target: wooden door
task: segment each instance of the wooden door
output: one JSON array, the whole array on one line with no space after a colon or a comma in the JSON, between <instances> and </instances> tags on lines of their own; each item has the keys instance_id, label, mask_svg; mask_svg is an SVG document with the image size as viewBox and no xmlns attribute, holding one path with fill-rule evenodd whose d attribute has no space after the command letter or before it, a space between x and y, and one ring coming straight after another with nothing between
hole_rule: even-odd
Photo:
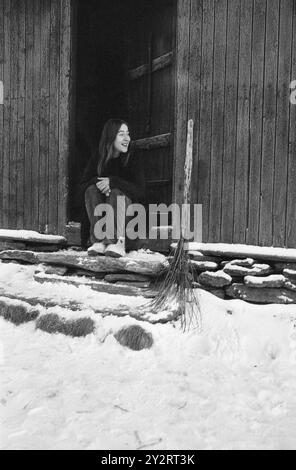
<instances>
[{"instance_id":1,"label":"wooden door","mask_svg":"<svg viewBox=\"0 0 296 470\"><path fill-rule=\"evenodd\" d=\"M133 140L136 145L139 158L142 158L145 169L146 181L146 203L161 203L170 204L172 200L173 156L174 102L174 60L175 16L176 2L172 0L155 0L148 2L138 0L132 2L131 15L129 19L128 64L127 94L128 98L128 111Z\"/></svg>"}]
</instances>

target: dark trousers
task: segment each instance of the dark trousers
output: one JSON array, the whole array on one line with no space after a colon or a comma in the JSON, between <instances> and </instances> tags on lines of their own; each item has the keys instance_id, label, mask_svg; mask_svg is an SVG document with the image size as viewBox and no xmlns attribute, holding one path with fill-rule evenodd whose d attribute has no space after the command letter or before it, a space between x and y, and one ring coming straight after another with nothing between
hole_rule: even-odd
<instances>
[{"instance_id":1,"label":"dark trousers","mask_svg":"<svg viewBox=\"0 0 296 470\"><path fill-rule=\"evenodd\" d=\"M112 189L108 197L98 190L95 184L93 184L86 189L85 194L85 204L87 213L90 223L90 235L89 239L91 244L98 242L102 242L108 244L116 242L119 237L125 237L125 228L127 220L126 214L123 207L117 205L117 196L124 196L125 200L125 210L132 202L120 189ZM97 239L95 232L95 226L102 216L95 216L95 209L100 204L109 204L113 207L114 215L114 239L107 238L101 239Z\"/></svg>"}]
</instances>

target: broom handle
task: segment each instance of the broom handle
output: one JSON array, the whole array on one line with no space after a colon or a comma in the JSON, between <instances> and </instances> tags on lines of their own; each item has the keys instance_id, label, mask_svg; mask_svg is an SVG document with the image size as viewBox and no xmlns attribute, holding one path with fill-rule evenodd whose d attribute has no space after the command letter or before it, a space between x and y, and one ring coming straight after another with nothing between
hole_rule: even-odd
<instances>
[{"instance_id":1,"label":"broom handle","mask_svg":"<svg viewBox=\"0 0 296 470\"><path fill-rule=\"evenodd\" d=\"M185 161L184 178L183 204L185 204L182 209L182 222L181 227L182 231L182 235L186 238L187 231L190 227L190 210L189 206L190 200L190 191L192 170L193 148L193 121L191 118L188 122L187 129L186 155Z\"/></svg>"}]
</instances>

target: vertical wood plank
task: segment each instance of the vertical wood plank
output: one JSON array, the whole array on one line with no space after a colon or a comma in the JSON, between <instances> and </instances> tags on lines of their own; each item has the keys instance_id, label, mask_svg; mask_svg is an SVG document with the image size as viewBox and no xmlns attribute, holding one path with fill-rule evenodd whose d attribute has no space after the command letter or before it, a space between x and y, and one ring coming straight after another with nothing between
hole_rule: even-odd
<instances>
[{"instance_id":1,"label":"vertical wood plank","mask_svg":"<svg viewBox=\"0 0 296 470\"><path fill-rule=\"evenodd\" d=\"M225 115L224 124L224 147L222 176L223 180L222 185L222 204L221 227L221 242L231 243L233 238L234 210L235 167L236 159L236 131L237 101L239 50L240 16L240 3L236 0L228 0L227 37L226 77L225 78L225 102L224 111Z\"/></svg>"},{"instance_id":2,"label":"vertical wood plank","mask_svg":"<svg viewBox=\"0 0 296 470\"><path fill-rule=\"evenodd\" d=\"M296 179L296 128L295 124L296 120L296 105L290 103L289 139L289 148L288 171L287 203L286 226L286 243L287 247L296 248L296 187L295 183ZM293 2L293 27L292 50L292 63L290 81L296 80L296 4L295 0Z\"/></svg>"},{"instance_id":3,"label":"vertical wood plank","mask_svg":"<svg viewBox=\"0 0 296 470\"><path fill-rule=\"evenodd\" d=\"M250 82L251 60L252 28L252 11L253 3L248 0L241 0L240 40L239 61L238 101L237 106L237 140L235 182L234 230L233 233L233 243L245 243L247 226L248 210L248 191L249 155L249 122L250 100Z\"/></svg>"},{"instance_id":4,"label":"vertical wood plank","mask_svg":"<svg viewBox=\"0 0 296 470\"><path fill-rule=\"evenodd\" d=\"M39 231L42 233L48 233L48 193L49 189L48 184L48 175L49 141L48 137L49 131L49 76L49 47L50 25L50 0L40 0L41 41L40 48L41 48L40 65L40 140L39 163Z\"/></svg>"},{"instance_id":5,"label":"vertical wood plank","mask_svg":"<svg viewBox=\"0 0 296 470\"><path fill-rule=\"evenodd\" d=\"M212 119L212 95L213 73L214 18L214 0L209 0L203 3L203 17L202 40L201 86L200 108L199 149L199 178L198 199L202 204L203 229L202 236L202 240L206 243L209 239L209 217L210 195L211 142L212 131L211 127Z\"/></svg>"},{"instance_id":6,"label":"vertical wood plank","mask_svg":"<svg viewBox=\"0 0 296 470\"><path fill-rule=\"evenodd\" d=\"M59 0L51 0L51 7L50 40L49 55L50 53L50 108L49 131L49 143L50 155L48 172L49 180L49 233L57 233L58 229L58 170L59 140L58 136L59 128L59 96L57 92L59 85L59 61L60 51L59 47L60 41L60 15Z\"/></svg>"},{"instance_id":7,"label":"vertical wood plank","mask_svg":"<svg viewBox=\"0 0 296 470\"><path fill-rule=\"evenodd\" d=\"M0 104L0 227L3 227L3 181L4 159L4 153L3 149L4 143L4 104ZM4 46L4 0L0 0L0 81L4 84Z\"/></svg>"},{"instance_id":8,"label":"vertical wood plank","mask_svg":"<svg viewBox=\"0 0 296 470\"><path fill-rule=\"evenodd\" d=\"M201 75L202 40L202 14L203 0L196 0L191 3L190 39L189 75L189 95L188 118L194 120L193 158L191 200L192 203L198 203L199 172L199 167L198 163L199 155L199 133L200 111L200 97Z\"/></svg>"},{"instance_id":9,"label":"vertical wood plank","mask_svg":"<svg viewBox=\"0 0 296 470\"><path fill-rule=\"evenodd\" d=\"M276 103L277 83L275 77L277 76L278 54L278 38L279 16L279 0L268 0L267 4L266 21L266 38L265 61L265 71L264 96L263 113L264 117L263 122L262 166L260 211L259 242L262 245L271 246L273 241L272 212L273 214L274 161L275 139Z\"/></svg>"},{"instance_id":10,"label":"vertical wood plank","mask_svg":"<svg viewBox=\"0 0 296 470\"><path fill-rule=\"evenodd\" d=\"M17 39L18 43L18 60L17 64L18 76L18 118L17 122L18 132L16 167L17 202L16 211L16 229L24 229L24 188L25 184L24 177L24 164L25 128L24 124L25 120L25 81L26 61L25 38L26 17L25 12L26 2L18 2L18 35Z\"/></svg>"},{"instance_id":11,"label":"vertical wood plank","mask_svg":"<svg viewBox=\"0 0 296 470\"><path fill-rule=\"evenodd\" d=\"M34 29L33 62L33 142L32 165L32 220L33 224L32 225L33 229L39 231L39 168L40 134L40 80L41 76L40 69L40 59L41 53L40 49L41 37L41 25L40 4L40 0L33 0L33 23Z\"/></svg>"},{"instance_id":12,"label":"vertical wood plank","mask_svg":"<svg viewBox=\"0 0 296 470\"><path fill-rule=\"evenodd\" d=\"M275 162L274 179L273 210L273 246L284 246L286 239L286 229L285 225L286 219L287 185L285 183L287 176L288 154L289 128L289 97L290 91L288 86L288 77L290 77L291 60L292 30L292 22L293 0L280 0L279 49L278 77L277 84L277 105L276 128Z\"/></svg>"},{"instance_id":13,"label":"vertical wood plank","mask_svg":"<svg viewBox=\"0 0 296 470\"><path fill-rule=\"evenodd\" d=\"M215 0L215 22L214 45L214 59L213 82L212 123L211 167L210 199L209 216L209 242L220 242L221 217L222 181L222 168L224 140L224 95L225 73L226 46L227 0Z\"/></svg>"},{"instance_id":14,"label":"vertical wood plank","mask_svg":"<svg viewBox=\"0 0 296 470\"><path fill-rule=\"evenodd\" d=\"M9 224L11 228L16 229L17 225L17 178L18 138L18 109L19 87L18 55L19 51L18 38L18 0L12 0L11 5L10 39L11 69L11 102L10 125L10 163L9 186Z\"/></svg>"},{"instance_id":15,"label":"vertical wood plank","mask_svg":"<svg viewBox=\"0 0 296 470\"><path fill-rule=\"evenodd\" d=\"M246 244L258 244L259 236L259 220L260 198L261 164L262 123L263 115L262 111L264 78L265 34L266 1L258 0L254 0L253 19L252 48L251 94L250 111L250 147L249 196L248 229L246 239Z\"/></svg>"},{"instance_id":16,"label":"vertical wood plank","mask_svg":"<svg viewBox=\"0 0 296 470\"><path fill-rule=\"evenodd\" d=\"M33 152L33 89L33 76L34 60L33 56L34 40L34 24L33 26L34 17L33 2L26 0L26 35L25 39L26 57L26 62L25 79L26 83L25 94L25 126L24 169L24 179L25 183L24 194L24 229L30 229L34 226L33 207L33 199L32 195L33 191L32 178Z\"/></svg>"},{"instance_id":17,"label":"vertical wood plank","mask_svg":"<svg viewBox=\"0 0 296 470\"><path fill-rule=\"evenodd\" d=\"M11 4L10 0L5 0L4 5L4 111L4 125L3 148L3 191L3 197L2 201L3 213L2 223L4 228L7 228L9 223L10 208L9 203L9 185L10 163L10 121L11 105L10 82L11 73L10 62L11 57L10 52L10 28L11 8Z\"/></svg>"},{"instance_id":18,"label":"vertical wood plank","mask_svg":"<svg viewBox=\"0 0 296 470\"><path fill-rule=\"evenodd\" d=\"M71 0L63 0L61 3L61 20L60 25L61 29L60 42L60 72L59 95L60 108L59 109L59 164L58 168L59 172L58 187L58 229L60 234L64 233L67 220L68 179L68 163L70 138L70 116L71 94L70 85L71 63Z\"/></svg>"},{"instance_id":19,"label":"vertical wood plank","mask_svg":"<svg viewBox=\"0 0 296 470\"><path fill-rule=\"evenodd\" d=\"M178 0L177 7L176 43L176 96L175 101L176 105L175 114L175 134L174 157L174 172L173 195L173 201L177 203L182 203L182 198L184 171L184 167L186 144L186 139L188 111L188 89L189 57L190 43L189 45L190 25L190 10L191 0Z\"/></svg>"}]
</instances>

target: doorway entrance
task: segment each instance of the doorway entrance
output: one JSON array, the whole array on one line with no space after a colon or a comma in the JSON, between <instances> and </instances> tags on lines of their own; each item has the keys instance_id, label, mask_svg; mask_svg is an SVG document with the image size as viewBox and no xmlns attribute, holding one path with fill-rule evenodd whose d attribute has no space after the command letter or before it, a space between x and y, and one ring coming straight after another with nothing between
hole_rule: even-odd
<instances>
[{"instance_id":1,"label":"doorway entrance","mask_svg":"<svg viewBox=\"0 0 296 470\"><path fill-rule=\"evenodd\" d=\"M146 202L170 204L172 200L173 160L174 99L175 95L174 61L176 0L126 0L90 0L86 2L78 1L77 18L76 97L76 147L70 163L70 193L69 216L71 220L79 221L79 202L77 198L79 181L89 158L98 144L104 122L111 117L119 117L129 122L132 139L137 149L138 158L142 159L146 177Z\"/></svg>"}]
</instances>

